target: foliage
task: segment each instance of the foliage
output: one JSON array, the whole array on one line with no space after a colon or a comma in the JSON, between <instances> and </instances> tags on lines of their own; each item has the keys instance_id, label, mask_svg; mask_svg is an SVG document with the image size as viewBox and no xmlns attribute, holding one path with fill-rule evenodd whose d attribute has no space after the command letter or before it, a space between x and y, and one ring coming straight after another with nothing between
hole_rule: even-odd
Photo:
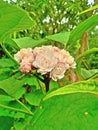
<instances>
[{"instance_id":1,"label":"foliage","mask_svg":"<svg viewBox=\"0 0 98 130\"><path fill-rule=\"evenodd\" d=\"M97 122L98 118L98 54L98 46L95 44L98 42L97 37L98 29L96 28L98 21L98 13L94 14L97 5L91 8L87 7L91 6L87 4L87 1L77 1L79 0L72 1L70 0L66 2L63 0L59 1L45 0L42 1L38 0L23 1L19 0L16 3L12 2L9 4L4 2L0 0L0 53L1 51L0 58L0 126L0 130L36 130L34 129L41 130L66 130L64 129L73 130L92 130L90 129L97 130L98 128ZM22 48L32 48L43 45L55 45L58 47L68 50L74 56L77 63L76 69L67 71L64 78L55 82L50 80L50 85L49 92L45 92L45 84L41 82L42 76L39 76L34 70L34 75L30 74L28 75L24 74L19 71L19 65L12 56ZM50 18L50 23L43 22L47 17ZM62 20L64 17L69 20L62 24ZM26 11L18 7L17 7L10 4L15 4L25 9ZM27 11L29 12L30 16L28 15ZM42 33L39 32L42 31Z\"/></svg>"},{"instance_id":2,"label":"foliage","mask_svg":"<svg viewBox=\"0 0 98 130\"><path fill-rule=\"evenodd\" d=\"M35 22L35 26L30 30L28 30L30 35L34 39L39 39L40 37L42 38L48 35L55 34L53 33L58 33L62 31L69 31L73 29L75 27L81 22L90 16L90 13L79 16L76 17L76 15L85 10L90 6L87 1L87 0L82 1L84 2L77 0L74 1L70 0L66 0L68 1L62 0L57 1L55 0L41 0L43 1L37 0L38 1L34 0L17 0L16 2L12 2L10 3L15 4L19 6L29 12L30 15ZM26 37L28 34L28 32L23 32Z\"/></svg>"},{"instance_id":3,"label":"foliage","mask_svg":"<svg viewBox=\"0 0 98 130\"><path fill-rule=\"evenodd\" d=\"M39 108L35 114L31 121L30 126L28 125L27 129L25 130L33 130L31 129L38 130L56 130L54 129L63 130L67 129L70 130L83 130L83 129L87 130L92 129L97 130L98 128L97 122L98 118L98 98L95 96L91 94L77 93L78 94L73 94L65 95L61 96L61 95L53 97L46 101L41 103Z\"/></svg>"},{"instance_id":4,"label":"foliage","mask_svg":"<svg viewBox=\"0 0 98 130\"><path fill-rule=\"evenodd\" d=\"M16 7L13 7L3 2L0 2L0 9L1 7L0 16L0 24L1 22L0 27L0 31L1 29L0 34L0 41L4 40L5 37L11 33L15 31L19 31L30 27L34 24L33 23L29 17L27 13L27 12L24 11ZM16 14L17 11L17 16ZM5 8L3 8L4 6ZM4 9L6 8L6 10ZM7 17L7 19L5 18ZM6 19L6 22L5 20Z\"/></svg>"}]
</instances>

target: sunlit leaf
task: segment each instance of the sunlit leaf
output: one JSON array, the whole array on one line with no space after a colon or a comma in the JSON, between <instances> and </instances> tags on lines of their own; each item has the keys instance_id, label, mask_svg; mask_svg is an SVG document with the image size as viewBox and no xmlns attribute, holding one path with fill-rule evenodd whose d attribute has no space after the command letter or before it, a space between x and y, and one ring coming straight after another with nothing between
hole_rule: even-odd
<instances>
[{"instance_id":1,"label":"sunlit leaf","mask_svg":"<svg viewBox=\"0 0 98 130\"><path fill-rule=\"evenodd\" d=\"M61 32L56 34L50 35L46 37L47 39L59 42L65 45L66 45L69 39L70 32L63 32L65 31Z\"/></svg>"},{"instance_id":2,"label":"sunlit leaf","mask_svg":"<svg viewBox=\"0 0 98 130\"><path fill-rule=\"evenodd\" d=\"M30 105L39 106L40 103L43 96L41 91L39 90L37 90L33 93L31 93L25 94L25 98Z\"/></svg>"},{"instance_id":3,"label":"sunlit leaf","mask_svg":"<svg viewBox=\"0 0 98 130\"><path fill-rule=\"evenodd\" d=\"M64 87L58 89L46 95L43 100L45 100L52 97L57 95L61 95L75 93L82 92L80 93L85 93L90 92L88 93L98 94L98 81L94 80L90 80L86 81L82 81L67 85Z\"/></svg>"},{"instance_id":4,"label":"sunlit leaf","mask_svg":"<svg viewBox=\"0 0 98 130\"><path fill-rule=\"evenodd\" d=\"M87 79L93 76L98 73L98 69L95 69L87 70L83 68L81 68L80 72L81 70L81 77L82 75L83 79Z\"/></svg>"},{"instance_id":5,"label":"sunlit leaf","mask_svg":"<svg viewBox=\"0 0 98 130\"><path fill-rule=\"evenodd\" d=\"M97 14L95 15L94 15L90 17L86 20L80 23L76 28L72 30L70 35L69 42L71 46L73 44L73 42L76 43L76 41L80 39L85 31L87 31L92 28L98 25L98 14ZM71 43L72 43L72 44L71 44Z\"/></svg>"},{"instance_id":6,"label":"sunlit leaf","mask_svg":"<svg viewBox=\"0 0 98 130\"><path fill-rule=\"evenodd\" d=\"M10 47L16 49L17 50L21 49L19 47L14 40L10 38L6 38L4 41L4 45L5 44Z\"/></svg>"},{"instance_id":7,"label":"sunlit leaf","mask_svg":"<svg viewBox=\"0 0 98 130\"><path fill-rule=\"evenodd\" d=\"M0 81L0 88L6 92L7 94L11 95L15 96L14 95L16 92L17 91L21 88L24 83L22 82L24 81L20 81L13 78L10 78Z\"/></svg>"},{"instance_id":8,"label":"sunlit leaf","mask_svg":"<svg viewBox=\"0 0 98 130\"><path fill-rule=\"evenodd\" d=\"M92 129L93 130L97 130L98 128L98 122L97 124L98 116L98 99L95 95L89 94L78 93L74 94L62 95L55 96L41 103L39 108L38 109L35 113L35 114L32 118L31 123L28 125L26 130L63 130L88 130Z\"/></svg>"},{"instance_id":9,"label":"sunlit leaf","mask_svg":"<svg viewBox=\"0 0 98 130\"><path fill-rule=\"evenodd\" d=\"M78 57L76 61L77 63L76 72L79 78L82 79L83 77L81 75L81 70L80 72L81 66L81 65L83 57L87 56L96 52L98 52L98 48L94 48L90 49L86 51Z\"/></svg>"},{"instance_id":10,"label":"sunlit leaf","mask_svg":"<svg viewBox=\"0 0 98 130\"><path fill-rule=\"evenodd\" d=\"M20 89L14 94L15 98L16 96L18 100L19 99L23 96L24 93L25 95L26 89L24 87L20 87Z\"/></svg>"},{"instance_id":11,"label":"sunlit leaf","mask_svg":"<svg viewBox=\"0 0 98 130\"><path fill-rule=\"evenodd\" d=\"M85 10L78 14L79 15L86 13L93 10L98 9L98 4L96 5L91 7L86 10Z\"/></svg>"},{"instance_id":12,"label":"sunlit leaf","mask_svg":"<svg viewBox=\"0 0 98 130\"><path fill-rule=\"evenodd\" d=\"M33 48L37 46L40 46L46 43L48 41L44 39L35 40L29 37L25 37L23 38L13 39L14 43L15 41L17 45L21 48L31 48L29 47Z\"/></svg>"},{"instance_id":13,"label":"sunlit leaf","mask_svg":"<svg viewBox=\"0 0 98 130\"><path fill-rule=\"evenodd\" d=\"M9 102L15 100L9 96L5 95L0 95L0 103L3 102Z\"/></svg>"},{"instance_id":14,"label":"sunlit leaf","mask_svg":"<svg viewBox=\"0 0 98 130\"><path fill-rule=\"evenodd\" d=\"M14 67L16 65L14 61L10 59L6 58L2 58L1 60L0 58L0 70L1 68L10 67Z\"/></svg>"},{"instance_id":15,"label":"sunlit leaf","mask_svg":"<svg viewBox=\"0 0 98 130\"><path fill-rule=\"evenodd\" d=\"M5 79L8 78L9 78L11 71L12 70L8 67L9 68L5 67L7 68L0 68L0 81Z\"/></svg>"},{"instance_id":16,"label":"sunlit leaf","mask_svg":"<svg viewBox=\"0 0 98 130\"><path fill-rule=\"evenodd\" d=\"M18 31L29 28L33 26L33 22L27 13L27 12L19 8L8 4L1 1L0 2L0 41L4 40L5 37L11 33L16 32L14 31Z\"/></svg>"}]
</instances>

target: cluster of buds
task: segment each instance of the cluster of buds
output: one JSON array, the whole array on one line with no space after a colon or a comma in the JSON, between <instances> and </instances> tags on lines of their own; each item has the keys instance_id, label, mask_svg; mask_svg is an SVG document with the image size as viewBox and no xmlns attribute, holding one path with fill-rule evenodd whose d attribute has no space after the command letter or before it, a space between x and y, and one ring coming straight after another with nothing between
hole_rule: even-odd
<instances>
[{"instance_id":1,"label":"cluster of buds","mask_svg":"<svg viewBox=\"0 0 98 130\"><path fill-rule=\"evenodd\" d=\"M27 74L27 73L31 73L32 71L32 70L36 69L38 73L40 73L42 75L46 75L48 74L51 79L55 81L57 81L57 79L60 79L64 77L64 73L67 72L65 71L71 68L75 68L76 66L76 64L73 57L65 50L63 49L59 49L58 47L52 46L43 46L41 47L35 47L34 49L28 48L24 48L19 51L19 52L14 55L15 60L20 64L20 71Z\"/></svg>"}]
</instances>

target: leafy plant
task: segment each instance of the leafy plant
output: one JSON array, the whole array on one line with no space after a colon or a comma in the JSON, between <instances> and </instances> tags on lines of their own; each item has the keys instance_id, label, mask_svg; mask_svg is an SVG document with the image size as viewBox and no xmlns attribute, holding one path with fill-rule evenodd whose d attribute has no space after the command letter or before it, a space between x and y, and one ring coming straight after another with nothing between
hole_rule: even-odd
<instances>
[{"instance_id":1,"label":"leafy plant","mask_svg":"<svg viewBox=\"0 0 98 130\"><path fill-rule=\"evenodd\" d=\"M37 23L39 22L39 18L43 15L36 17L34 10L36 10L40 13L39 7L42 6L44 11L47 10L50 16L56 9L54 8L50 14L47 8L47 1L51 5L52 3L46 0L37 2L33 0L34 4L29 5L35 7L31 13L29 14L34 16L33 21L26 11L20 8L4 2L0 0L0 43L1 51L3 51L3 55L1 55L0 64L0 125L0 130L36 130L62 130L66 129L71 130L91 130L89 129L97 130L98 128L97 122L98 118L98 73L97 58L98 48L92 45L89 49L87 42L87 33L93 28L97 26L98 20L98 14L94 14L90 17L84 20L87 12L96 9L97 5L88 9L88 10L81 12L78 16L76 13L75 17L81 16L82 19L80 24L76 23L77 27L74 29L69 28L69 30L65 28L67 26L63 26L57 27L58 30L56 34L48 30L46 35L42 38L37 35L37 38L34 38L34 35L29 32L31 28L35 28ZM71 70L66 71L65 76L63 79L55 81L50 80L50 85L48 93L45 91L45 87L47 79L47 76L44 78L33 70L33 75L32 73L24 74L19 71L19 65L14 58L14 54L18 51L23 48L33 48L42 46L43 45L50 45L60 47L60 49L65 49L71 53L75 58L77 65L75 70L69 69ZM65 7L68 6L68 12L73 9L72 13L76 9L75 5L78 5L75 3L71 4L72 2L68 1ZM65 1L62 0L62 3L53 1L52 9L55 4L57 9L63 11L60 5L64 4ZM21 38L21 31L25 31ZM48 26L49 27L52 22L50 22ZM81 7L78 9L82 11ZM78 4L79 6L81 2L80 1ZM43 19L47 16L43 16ZM30 35L24 35L28 33ZM92 60L95 61L97 62L92 62ZM35 32L39 30L38 28ZM43 32L46 33L46 30ZM89 42L92 43L92 40Z\"/></svg>"}]
</instances>

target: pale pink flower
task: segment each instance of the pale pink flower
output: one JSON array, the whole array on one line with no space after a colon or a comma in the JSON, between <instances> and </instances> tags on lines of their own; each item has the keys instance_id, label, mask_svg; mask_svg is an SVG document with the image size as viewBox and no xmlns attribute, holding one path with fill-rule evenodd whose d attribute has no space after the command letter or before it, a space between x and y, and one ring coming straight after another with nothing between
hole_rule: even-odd
<instances>
[{"instance_id":1,"label":"pale pink flower","mask_svg":"<svg viewBox=\"0 0 98 130\"><path fill-rule=\"evenodd\" d=\"M16 61L20 63L20 61L21 63L24 58L29 58L30 62L32 62L34 58L34 56L31 48L26 48L28 49L24 48L22 49L15 54L14 57Z\"/></svg>"},{"instance_id":2,"label":"pale pink flower","mask_svg":"<svg viewBox=\"0 0 98 130\"><path fill-rule=\"evenodd\" d=\"M19 63L21 62L20 51L19 51L14 55L14 59Z\"/></svg>"},{"instance_id":3,"label":"pale pink flower","mask_svg":"<svg viewBox=\"0 0 98 130\"><path fill-rule=\"evenodd\" d=\"M51 50L52 52L53 48L53 47L49 45L48 46L36 47L33 49L33 53L35 57L37 54L43 53L48 50Z\"/></svg>"},{"instance_id":4,"label":"pale pink flower","mask_svg":"<svg viewBox=\"0 0 98 130\"><path fill-rule=\"evenodd\" d=\"M24 48L22 49L19 51L17 51L19 52L15 54L14 57L16 61L20 63L20 68L19 68L21 72L25 73L29 73L30 72L32 67L32 63L34 59L33 50L30 48L26 48L28 49Z\"/></svg>"},{"instance_id":5,"label":"pale pink flower","mask_svg":"<svg viewBox=\"0 0 98 130\"><path fill-rule=\"evenodd\" d=\"M40 50L39 48L39 52L37 47L37 51L35 47L34 52L36 54L35 59L33 63L33 66L39 70L36 71L42 74L42 75L47 73L51 71L55 66L57 63L57 61L55 57L54 58L54 54L53 51L52 46L43 46Z\"/></svg>"},{"instance_id":6,"label":"pale pink flower","mask_svg":"<svg viewBox=\"0 0 98 130\"><path fill-rule=\"evenodd\" d=\"M61 62L67 63L66 62L69 55L70 55L69 52L65 51L67 50L62 49L61 51L60 49L60 52L58 56L58 60Z\"/></svg>"},{"instance_id":7,"label":"pale pink flower","mask_svg":"<svg viewBox=\"0 0 98 130\"><path fill-rule=\"evenodd\" d=\"M28 63L22 64L24 63L20 64L20 68L19 66L20 71L24 73L28 73L32 70L31 65L32 64Z\"/></svg>"},{"instance_id":8,"label":"pale pink flower","mask_svg":"<svg viewBox=\"0 0 98 130\"><path fill-rule=\"evenodd\" d=\"M58 58L60 62L64 62L65 64L69 64L70 68L75 68L76 66L76 64L73 57L71 56L69 52L63 49L62 49L59 54Z\"/></svg>"},{"instance_id":9,"label":"pale pink flower","mask_svg":"<svg viewBox=\"0 0 98 130\"><path fill-rule=\"evenodd\" d=\"M66 62L71 65L74 61L74 58L73 57L69 55L67 58Z\"/></svg>"},{"instance_id":10,"label":"pale pink flower","mask_svg":"<svg viewBox=\"0 0 98 130\"><path fill-rule=\"evenodd\" d=\"M72 57L70 54L67 58L66 62L70 65L70 68L76 68L76 64L73 57Z\"/></svg>"},{"instance_id":11,"label":"pale pink flower","mask_svg":"<svg viewBox=\"0 0 98 130\"><path fill-rule=\"evenodd\" d=\"M54 80L55 81L57 81L57 79L60 79L64 77L64 74L69 67L69 65L68 64L64 65L66 64L60 62L60 63L57 64L50 73L50 78Z\"/></svg>"},{"instance_id":12,"label":"pale pink flower","mask_svg":"<svg viewBox=\"0 0 98 130\"><path fill-rule=\"evenodd\" d=\"M14 55L15 60L20 63L20 71L24 73L30 73L32 71L32 67L33 69L35 68L39 74L40 73L42 75L49 74L51 79L52 79L56 81L58 80L56 79L60 79L64 77L64 73L65 73L67 69L74 68L76 67L76 64L73 57L71 56L69 52L63 49L58 49L60 48L53 46L55 47L51 46L43 46L41 47L37 47L32 50L31 48L27 48L27 49L25 48L21 49L18 53Z\"/></svg>"},{"instance_id":13,"label":"pale pink flower","mask_svg":"<svg viewBox=\"0 0 98 130\"><path fill-rule=\"evenodd\" d=\"M26 57L30 57L28 56L32 55L32 51L34 51L30 48L24 48L20 50L20 54L22 58Z\"/></svg>"},{"instance_id":14,"label":"pale pink flower","mask_svg":"<svg viewBox=\"0 0 98 130\"><path fill-rule=\"evenodd\" d=\"M75 69L76 67L76 62L74 61L70 66L70 67Z\"/></svg>"}]
</instances>

